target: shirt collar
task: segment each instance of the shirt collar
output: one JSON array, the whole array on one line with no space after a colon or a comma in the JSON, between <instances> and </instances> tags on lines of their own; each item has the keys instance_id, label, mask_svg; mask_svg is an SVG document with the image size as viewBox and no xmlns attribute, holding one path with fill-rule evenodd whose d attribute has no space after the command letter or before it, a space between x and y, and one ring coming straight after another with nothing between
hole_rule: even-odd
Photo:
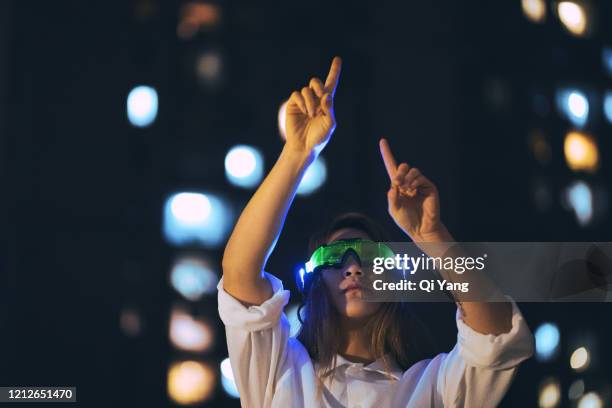
<instances>
[{"instance_id":1,"label":"shirt collar","mask_svg":"<svg viewBox=\"0 0 612 408\"><path fill-rule=\"evenodd\" d=\"M361 366L365 370L376 372L383 374L383 375L390 374L394 379L399 380L403 374L403 370L398 366L394 358L389 354L385 354L384 358L387 359L389 371L386 370L385 363L383 357L380 358L369 364L364 366L363 364L359 363L354 363L348 360L339 354L337 354L336 359L336 367L347 365Z\"/></svg>"}]
</instances>

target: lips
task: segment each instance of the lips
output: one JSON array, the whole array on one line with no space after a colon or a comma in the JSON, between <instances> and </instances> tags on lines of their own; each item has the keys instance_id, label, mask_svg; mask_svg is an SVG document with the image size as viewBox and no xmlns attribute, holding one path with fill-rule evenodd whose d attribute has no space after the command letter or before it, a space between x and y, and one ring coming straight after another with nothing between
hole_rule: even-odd
<instances>
[{"instance_id":1,"label":"lips","mask_svg":"<svg viewBox=\"0 0 612 408\"><path fill-rule=\"evenodd\" d=\"M342 290L343 293L346 293L352 290L362 290L363 288L360 284L356 283L352 283Z\"/></svg>"}]
</instances>

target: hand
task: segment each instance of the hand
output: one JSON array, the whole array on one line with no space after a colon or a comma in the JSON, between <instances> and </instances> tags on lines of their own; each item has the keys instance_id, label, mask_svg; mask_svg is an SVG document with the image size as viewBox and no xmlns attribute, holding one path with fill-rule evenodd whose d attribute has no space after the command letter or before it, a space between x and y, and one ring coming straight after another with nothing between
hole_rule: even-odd
<instances>
[{"instance_id":1,"label":"hand","mask_svg":"<svg viewBox=\"0 0 612 408\"><path fill-rule=\"evenodd\" d=\"M403 162L398 167L387 140L380 139L380 151L391 182L391 186L387 194L388 200L388 209L389 213L397 225L416 242L446 241L448 239L452 239L440 219L439 198L436 186L416 169Z\"/></svg>"},{"instance_id":2,"label":"hand","mask_svg":"<svg viewBox=\"0 0 612 408\"><path fill-rule=\"evenodd\" d=\"M301 92L293 91L286 107L286 142L288 147L305 153L318 155L328 142L336 126L335 116L333 110L333 100L336 88L338 84L341 68L341 61L340 57L335 57L324 85L319 78L312 78L308 86L302 88Z\"/></svg>"}]
</instances>

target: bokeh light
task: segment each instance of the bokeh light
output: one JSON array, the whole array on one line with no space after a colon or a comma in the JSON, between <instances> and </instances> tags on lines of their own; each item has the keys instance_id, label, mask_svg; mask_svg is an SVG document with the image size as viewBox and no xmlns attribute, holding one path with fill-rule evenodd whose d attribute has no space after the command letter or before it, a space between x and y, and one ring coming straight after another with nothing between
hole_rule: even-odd
<instances>
[{"instance_id":1,"label":"bokeh light","mask_svg":"<svg viewBox=\"0 0 612 408\"><path fill-rule=\"evenodd\" d=\"M196 59L195 67L196 73L199 83L210 88L214 88L220 85L222 79L223 63L223 59L220 53L215 50L208 50L199 55Z\"/></svg>"},{"instance_id":2,"label":"bokeh light","mask_svg":"<svg viewBox=\"0 0 612 408\"><path fill-rule=\"evenodd\" d=\"M185 256L177 259L172 268L170 277L171 283L175 290L185 297L186 299L194 301L199 299L205 294L210 294L215 292L218 281L218 274L212 267L210 262L202 257L190 256Z\"/></svg>"},{"instance_id":3,"label":"bokeh light","mask_svg":"<svg viewBox=\"0 0 612 408\"><path fill-rule=\"evenodd\" d=\"M568 398L571 400L576 400L582 396L584 394L585 386L584 380L581 379L573 381L568 390Z\"/></svg>"},{"instance_id":4,"label":"bokeh light","mask_svg":"<svg viewBox=\"0 0 612 408\"><path fill-rule=\"evenodd\" d=\"M239 392L236 385L233 373L231 366L229 357L223 360L220 365L221 375L222 375L221 380L222 386L227 394L234 398L239 398Z\"/></svg>"},{"instance_id":5,"label":"bokeh light","mask_svg":"<svg viewBox=\"0 0 612 408\"><path fill-rule=\"evenodd\" d=\"M278 123L279 133L282 139L286 141L286 109L288 101L284 101L279 108L278 115Z\"/></svg>"},{"instance_id":6,"label":"bokeh light","mask_svg":"<svg viewBox=\"0 0 612 408\"><path fill-rule=\"evenodd\" d=\"M548 378L541 383L539 393L538 404L540 408L553 408L558 406L560 402L561 398L561 390L560 385L558 380L554 378Z\"/></svg>"},{"instance_id":7,"label":"bokeh light","mask_svg":"<svg viewBox=\"0 0 612 408\"><path fill-rule=\"evenodd\" d=\"M302 195L307 195L311 194L320 188L326 180L327 174L327 167L323 158L320 155L308 168L304 174L297 190L297 194Z\"/></svg>"},{"instance_id":8,"label":"bokeh light","mask_svg":"<svg viewBox=\"0 0 612 408\"><path fill-rule=\"evenodd\" d=\"M221 9L218 5L210 3L206 3L199 1L189 1L182 5L179 14L179 21L177 27L177 36L185 41L195 36L198 31L203 28L213 28L218 25L221 19Z\"/></svg>"},{"instance_id":9,"label":"bokeh light","mask_svg":"<svg viewBox=\"0 0 612 408\"><path fill-rule=\"evenodd\" d=\"M152 0L137 0L133 2L134 10L134 14L137 19L142 20L146 20L150 19L157 14L158 10L157 4Z\"/></svg>"},{"instance_id":10,"label":"bokeh light","mask_svg":"<svg viewBox=\"0 0 612 408\"><path fill-rule=\"evenodd\" d=\"M587 34L589 26L588 15L587 11L585 8L584 4L572 1L562 1L557 4L557 13L560 20L569 33L578 36L583 36Z\"/></svg>"},{"instance_id":11,"label":"bokeh light","mask_svg":"<svg viewBox=\"0 0 612 408\"><path fill-rule=\"evenodd\" d=\"M131 124L137 127L145 127L151 125L157 116L158 108L158 96L156 91L154 88L147 86L137 86L130 91L127 98L127 116Z\"/></svg>"},{"instance_id":12,"label":"bokeh light","mask_svg":"<svg viewBox=\"0 0 612 408\"><path fill-rule=\"evenodd\" d=\"M579 171L594 172L598 169L599 163L599 153L597 145L593 137L584 133L575 131L567 132L564 142L564 153L566 162L569 168L574 171Z\"/></svg>"},{"instance_id":13,"label":"bokeh light","mask_svg":"<svg viewBox=\"0 0 612 408\"><path fill-rule=\"evenodd\" d=\"M546 4L544 0L521 0L521 4L523 12L527 18L531 21L536 23L540 23L544 21L546 16Z\"/></svg>"},{"instance_id":14,"label":"bokeh light","mask_svg":"<svg viewBox=\"0 0 612 408\"><path fill-rule=\"evenodd\" d=\"M588 392L581 397L577 404L577 408L603 408L604 404L603 400L598 393L594 392Z\"/></svg>"},{"instance_id":15,"label":"bokeh light","mask_svg":"<svg viewBox=\"0 0 612 408\"><path fill-rule=\"evenodd\" d=\"M574 350L570 358L570 364L571 368L577 371L584 371L589 366L590 360L590 356L588 351L586 347L582 346Z\"/></svg>"},{"instance_id":16,"label":"bokeh light","mask_svg":"<svg viewBox=\"0 0 612 408\"><path fill-rule=\"evenodd\" d=\"M552 157L552 152L550 144L545 134L540 130L532 130L529 134L529 145L532 152L536 160L540 163L545 165L549 163Z\"/></svg>"},{"instance_id":17,"label":"bokeh light","mask_svg":"<svg viewBox=\"0 0 612 408\"><path fill-rule=\"evenodd\" d=\"M566 190L565 198L567 203L574 212L579 225L584 226L588 225L591 221L593 217L593 192L589 185L583 181L576 181L569 186Z\"/></svg>"},{"instance_id":18,"label":"bokeh light","mask_svg":"<svg viewBox=\"0 0 612 408\"><path fill-rule=\"evenodd\" d=\"M120 318L120 328L127 336L132 337L136 337L141 334L142 330L142 319L139 311L133 308L126 308L121 311Z\"/></svg>"},{"instance_id":19,"label":"bokeh light","mask_svg":"<svg viewBox=\"0 0 612 408\"><path fill-rule=\"evenodd\" d=\"M612 91L606 91L604 97L604 114L608 122L612 124Z\"/></svg>"},{"instance_id":20,"label":"bokeh light","mask_svg":"<svg viewBox=\"0 0 612 408\"><path fill-rule=\"evenodd\" d=\"M602 63L604 70L608 75L608 76L612 76L612 47L603 47L602 50Z\"/></svg>"},{"instance_id":21,"label":"bokeh light","mask_svg":"<svg viewBox=\"0 0 612 408\"><path fill-rule=\"evenodd\" d=\"M562 115L574 125L578 127L583 127L587 122L589 111L589 102L585 93L576 89L562 89L557 92L556 100L558 108Z\"/></svg>"},{"instance_id":22,"label":"bokeh light","mask_svg":"<svg viewBox=\"0 0 612 408\"><path fill-rule=\"evenodd\" d=\"M175 218L180 221L187 224L197 224L205 221L210 218L211 208L212 207L209 199L206 195L197 193L181 193L172 198L171 205L171 211Z\"/></svg>"},{"instance_id":23,"label":"bokeh light","mask_svg":"<svg viewBox=\"0 0 612 408\"><path fill-rule=\"evenodd\" d=\"M225 173L228 181L234 185L245 188L252 188L258 185L263 178L264 166L263 156L259 150L253 147L244 145L237 145L230 149L225 158Z\"/></svg>"},{"instance_id":24,"label":"bokeh light","mask_svg":"<svg viewBox=\"0 0 612 408\"><path fill-rule=\"evenodd\" d=\"M543 361L549 361L556 355L559 349L560 333L556 324L546 322L540 325L535 331L536 353L538 360Z\"/></svg>"},{"instance_id":25,"label":"bokeh light","mask_svg":"<svg viewBox=\"0 0 612 408\"><path fill-rule=\"evenodd\" d=\"M182 192L173 195L168 198L164 207L164 219L163 225L165 238L169 243L177 246L196 243L208 247L215 247L221 245L229 231L232 221L232 214L229 209L229 205L220 198L212 194L189 192Z\"/></svg>"},{"instance_id":26,"label":"bokeh light","mask_svg":"<svg viewBox=\"0 0 612 408\"><path fill-rule=\"evenodd\" d=\"M196 361L187 360L173 363L168 370L167 383L167 392L171 400L181 405L191 405L204 402L212 396L216 384L216 372L212 369L210 365Z\"/></svg>"},{"instance_id":27,"label":"bokeh light","mask_svg":"<svg viewBox=\"0 0 612 408\"><path fill-rule=\"evenodd\" d=\"M212 346L214 339L214 333L212 327L209 322L194 317L181 308L175 307L171 313L169 335L171 342L176 348L184 351L201 352L208 350Z\"/></svg>"}]
</instances>

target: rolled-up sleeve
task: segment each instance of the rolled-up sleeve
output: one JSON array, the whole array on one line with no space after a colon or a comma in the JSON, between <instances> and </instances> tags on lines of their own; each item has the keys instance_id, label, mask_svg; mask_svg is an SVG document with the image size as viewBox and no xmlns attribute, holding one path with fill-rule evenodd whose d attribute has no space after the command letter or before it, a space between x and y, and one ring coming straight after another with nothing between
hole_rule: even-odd
<instances>
[{"instance_id":1,"label":"rolled-up sleeve","mask_svg":"<svg viewBox=\"0 0 612 408\"><path fill-rule=\"evenodd\" d=\"M507 391L521 362L533 355L534 349L534 338L515 302L510 299L512 306L512 326L509 332L496 335L478 333L462 321L458 310L456 316L456 321L458 330L457 343L453 349L443 360L440 365L440 372L438 376L438 391L441 395L445 407L493 407L497 406Z\"/></svg>"},{"instance_id":2,"label":"rolled-up sleeve","mask_svg":"<svg viewBox=\"0 0 612 408\"><path fill-rule=\"evenodd\" d=\"M289 323L283 312L284 306L288 303L290 292L284 289L281 281L273 275L264 272L265 277L269 280L273 290L273 295L260 305L247 307L226 292L223 288L223 278L218 285L218 301L219 315L225 326L228 350L231 366L243 406L255 407L269 406L274 395L275 385L279 370L286 358L288 341L290 332ZM249 400L249 404L244 403Z\"/></svg>"}]
</instances>

